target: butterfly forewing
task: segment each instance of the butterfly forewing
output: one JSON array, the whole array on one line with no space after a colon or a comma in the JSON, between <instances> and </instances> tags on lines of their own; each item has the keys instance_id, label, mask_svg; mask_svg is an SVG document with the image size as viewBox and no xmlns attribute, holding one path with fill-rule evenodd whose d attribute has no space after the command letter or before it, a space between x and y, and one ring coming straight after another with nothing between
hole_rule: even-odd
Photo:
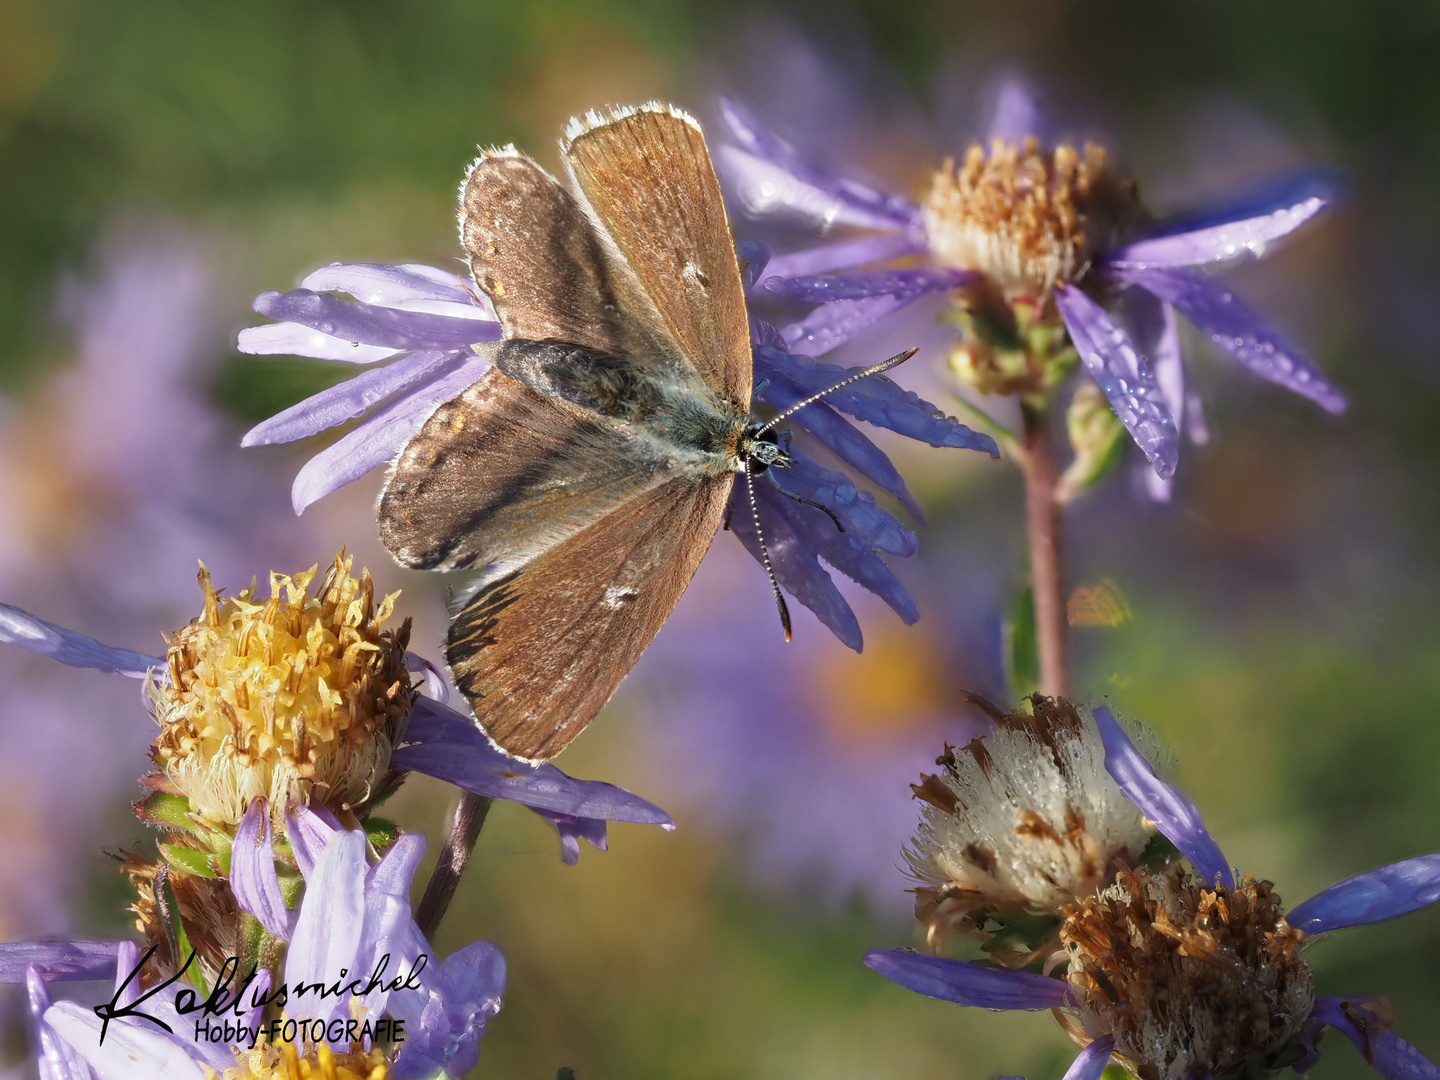
<instances>
[{"instance_id":1,"label":"butterfly forewing","mask_svg":"<svg viewBox=\"0 0 1440 1080\"><path fill-rule=\"evenodd\" d=\"M660 346L640 315L646 304L634 299L639 287L630 270L607 255L600 235L573 195L530 158L510 148L485 152L471 166L461 190L460 233L477 284L491 301L508 339L565 341L643 360Z\"/></svg>"},{"instance_id":2,"label":"butterfly forewing","mask_svg":"<svg viewBox=\"0 0 1440 1080\"><path fill-rule=\"evenodd\" d=\"M666 332L705 381L744 411L749 409L752 374L748 321L738 266L718 182L697 122L670 107L653 105L571 123L563 150L575 182L658 311Z\"/></svg>"},{"instance_id":3,"label":"butterfly forewing","mask_svg":"<svg viewBox=\"0 0 1440 1080\"><path fill-rule=\"evenodd\" d=\"M668 465L646 441L581 409L544 396L492 369L459 397L441 406L399 455L382 497L378 517L382 540L399 561L413 568L449 570L492 567L492 574L503 573L550 548L636 496L670 479Z\"/></svg>"},{"instance_id":4,"label":"butterfly forewing","mask_svg":"<svg viewBox=\"0 0 1440 1080\"><path fill-rule=\"evenodd\" d=\"M534 760L551 758L575 738L607 701L673 610L720 525L733 480L728 476L696 482L680 478L637 497L518 570L483 587L451 623L446 654L456 685L468 698L484 731L510 754Z\"/></svg>"}]
</instances>

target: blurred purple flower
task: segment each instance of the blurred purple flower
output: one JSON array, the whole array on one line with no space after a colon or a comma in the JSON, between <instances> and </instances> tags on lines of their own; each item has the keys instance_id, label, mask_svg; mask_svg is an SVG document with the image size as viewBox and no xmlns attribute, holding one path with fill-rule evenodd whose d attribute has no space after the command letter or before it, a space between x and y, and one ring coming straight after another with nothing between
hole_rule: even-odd
<instances>
[{"instance_id":1,"label":"blurred purple flower","mask_svg":"<svg viewBox=\"0 0 1440 1080\"><path fill-rule=\"evenodd\" d=\"M59 282L57 316L74 335L75 357L21 398L0 407L0 595L25 606L43 606L65 622L87 625L116 640L137 644L155 641L192 606L194 554L203 549L218 572L247 579L255 563L289 560L307 541L308 528L276 527L287 521L283 498L276 498L274 466L237 453L229 420L209 402L209 385L226 345L212 253L206 239L172 222L139 219L110 227L101 234L90 267ZM0 657L0 674L8 688L0 709L8 750L0 770L0 811L11 824L0 841L0 856L9 870L0 881L0 921L36 934L65 932L82 877L97 867L95 819L102 806L124 806L150 733L117 720L134 706L133 691L104 680L72 677L16 651Z\"/></svg>"},{"instance_id":2,"label":"blurred purple flower","mask_svg":"<svg viewBox=\"0 0 1440 1080\"><path fill-rule=\"evenodd\" d=\"M599 850L606 849L606 821L654 824L671 831L675 826L669 815L653 804L618 787L603 782L576 780L550 764L532 764L509 757L492 744L471 720L435 700L423 697L417 699L402 740L390 756L390 768L396 773L420 772L481 795L520 803L547 820L561 835L563 860L572 865L578 858L578 839L583 837ZM169 677L165 658L111 648L83 634L57 627L10 605L0 604L0 641L68 663L108 673L163 680Z\"/></svg>"},{"instance_id":3,"label":"blurred purple flower","mask_svg":"<svg viewBox=\"0 0 1440 1080\"><path fill-rule=\"evenodd\" d=\"M1044 304L1050 291L1081 359L1161 479L1173 474L1188 399L1172 311L1180 312L1242 366L1337 413L1347 407L1344 397L1316 368L1230 291L1202 271L1265 255L1269 246L1316 215L1334 200L1334 184L1317 172L1289 179L1224 210L1163 223L1134 237L1113 238L1078 266L1055 268L1034 299ZM838 225L870 230L870 235L777 255L759 275L754 289L783 299L819 303L820 307L780 331L786 345L819 355L926 294L975 285L987 267L957 258L953 238L936 239L930 215L917 204L811 167L792 147L760 125L738 103L724 99L720 107L737 145L719 147L715 157L741 208L752 216L783 215L827 232ZM1043 121L1029 96L1016 85L1003 92L990 137L1012 148L1040 135ZM1106 309L1120 304L1139 309L1146 331L1128 330ZM905 270L856 269L902 257L930 261L927 267Z\"/></svg>"},{"instance_id":4,"label":"blurred purple flower","mask_svg":"<svg viewBox=\"0 0 1440 1080\"><path fill-rule=\"evenodd\" d=\"M933 763L937 742L963 743L988 729L988 721L962 706L961 687L999 681L974 665L992 643L993 626L955 628L956 615L989 610L987 600L967 592L961 601L932 585L929 597L936 616L909 630L893 619L875 618L863 656L849 658L826 636L797 633L794 644L780 648L753 627L767 600L764 589L734 549L719 549L706 559L685 597L616 699L619 707L637 714L634 751L647 757L663 801L683 824L731 839L749 876L771 891L801 895L808 906L835 911L856 897L894 917L906 914L912 905L902 891L911 884L895 856L915 826L909 783L916 771ZM879 604L865 596L865 616Z\"/></svg>"},{"instance_id":5,"label":"blurred purple flower","mask_svg":"<svg viewBox=\"0 0 1440 1080\"><path fill-rule=\"evenodd\" d=\"M304 827L323 839L301 865L306 888L293 920L286 925L286 1019L324 1023L360 1015L372 1021L385 1016L405 1022L405 1035L385 1072L395 1080L459 1077L476 1065L487 1020L498 1012L505 984L505 961L498 947L477 941L437 964L429 964L432 948L410 915L409 898L412 880L425 848L423 836L403 835L374 866L367 864L365 833L346 830L301 808L297 813L311 818ZM148 995L140 1011L166 1024L170 1030L137 1015L102 1020L95 1010L70 1001L52 1003L45 980L114 978L117 1005L136 1003L141 989L130 979L140 954L130 941L111 946L109 962L76 965L73 958L79 945L96 952L94 943L28 942L0 945L0 981L28 983L42 1069L57 1080L88 1080L93 1075L122 1079L202 1077L236 1067L249 1042L229 1044L196 1037L196 1021L177 1010L178 987ZM294 993L301 984L331 985L351 974L376 971L383 957L390 975L416 973L420 989L374 989L368 995L327 998ZM280 892L272 858L240 864L237 896ZM249 986L233 991L232 1006L247 1027L259 1026L264 1008L254 1005L271 988L266 974ZM335 1057L368 1071L374 1063L368 1038L355 1050L341 1023L339 1038L323 1037Z\"/></svg>"},{"instance_id":6,"label":"blurred purple flower","mask_svg":"<svg viewBox=\"0 0 1440 1080\"><path fill-rule=\"evenodd\" d=\"M1083 1009L1083 1003L1065 981L1022 971L902 951L873 950L865 955L865 964L889 980L925 996L995 1010ZM1232 871L1189 797L1160 778L1106 706L1092 713L1105 741L1107 770L1125 793L1195 869L1206 888L1218 881L1227 890L1235 887ZM1440 853L1406 860L1344 880L1290 910L1286 922L1307 937L1400 916L1440 902L1440 857ZM1315 998L1308 1020L1291 1037L1301 1039L1312 1053L1302 1061L1307 1068L1319 1057L1313 1042L1326 1025L1346 1033L1385 1080L1411 1080L1440 1077L1440 1070L1363 1009L1366 999ZM1213 1061L1166 1061L1189 1076L1209 1075ZM1171 1002L1176 1014L1184 1015L1179 1004Z\"/></svg>"},{"instance_id":7,"label":"blurred purple flower","mask_svg":"<svg viewBox=\"0 0 1440 1080\"><path fill-rule=\"evenodd\" d=\"M255 310L287 322L241 331L238 348L249 353L280 352L367 364L385 363L293 406L251 430L243 440L246 446L300 439L377 409L340 439L308 461L297 476L291 493L296 511L391 460L440 404L458 395L490 367L470 346L499 339L501 330L488 304L462 279L428 266L333 265L308 276L301 288L286 294L263 293ZM919 617L914 602L880 556L913 554L914 535L845 474L825 467L793 445L794 466L782 472L768 470L756 489L777 580L853 650L863 646L859 624L821 560L881 596L910 622ZM840 413L935 446L975 449L999 456L993 440L940 413L934 406L881 377L871 377L808 407L787 422L797 442L833 455L852 470L895 496L917 517L924 514L887 455ZM842 380L852 372L789 354L770 326L756 326L755 371L757 404L782 410ZM737 484L732 503L731 529L758 561L761 557L746 490Z\"/></svg>"}]
</instances>

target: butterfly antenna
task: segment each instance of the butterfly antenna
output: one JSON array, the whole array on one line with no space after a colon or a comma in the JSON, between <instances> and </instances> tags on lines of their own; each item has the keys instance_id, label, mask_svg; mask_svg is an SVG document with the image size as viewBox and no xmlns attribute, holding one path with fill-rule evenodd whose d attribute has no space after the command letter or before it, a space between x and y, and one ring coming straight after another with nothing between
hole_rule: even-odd
<instances>
[{"instance_id":1,"label":"butterfly antenna","mask_svg":"<svg viewBox=\"0 0 1440 1080\"><path fill-rule=\"evenodd\" d=\"M895 367L909 359L918 352L918 348L914 347L851 376L828 388L806 398L785 410L758 429L754 434L757 436L771 429L776 425L805 407L846 386L865 378L882 373Z\"/></svg>"},{"instance_id":2,"label":"butterfly antenna","mask_svg":"<svg viewBox=\"0 0 1440 1080\"><path fill-rule=\"evenodd\" d=\"M786 603L777 582L768 550L763 535L755 492L753 476L747 468L744 474L746 481L753 521L762 556L762 561L770 582L779 613L786 641L790 642L792 638L791 620Z\"/></svg>"}]
</instances>

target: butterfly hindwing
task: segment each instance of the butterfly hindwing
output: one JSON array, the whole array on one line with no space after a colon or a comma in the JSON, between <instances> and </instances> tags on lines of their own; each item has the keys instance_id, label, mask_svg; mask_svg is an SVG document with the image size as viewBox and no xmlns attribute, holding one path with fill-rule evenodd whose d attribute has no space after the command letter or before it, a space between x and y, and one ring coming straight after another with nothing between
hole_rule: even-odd
<instances>
[{"instance_id":1,"label":"butterfly hindwing","mask_svg":"<svg viewBox=\"0 0 1440 1080\"><path fill-rule=\"evenodd\" d=\"M666 334L711 387L748 412L752 378L750 339L743 289L719 185L699 125L674 108L653 105L570 122L562 149L575 183L658 312Z\"/></svg>"},{"instance_id":2,"label":"butterfly hindwing","mask_svg":"<svg viewBox=\"0 0 1440 1080\"><path fill-rule=\"evenodd\" d=\"M669 616L717 531L734 480L728 476L699 480L680 477L635 498L512 573L481 588L451 623L446 654L456 686L466 695L484 731L510 754L533 760L550 759L572 741L604 705Z\"/></svg>"},{"instance_id":3,"label":"butterfly hindwing","mask_svg":"<svg viewBox=\"0 0 1440 1080\"><path fill-rule=\"evenodd\" d=\"M584 410L545 396L493 369L458 397L440 407L406 446L392 469L377 513L382 541L401 563L414 568L449 570L492 567L492 574L500 574L542 553L631 499L669 480L668 465L654 454L648 443Z\"/></svg>"}]
</instances>

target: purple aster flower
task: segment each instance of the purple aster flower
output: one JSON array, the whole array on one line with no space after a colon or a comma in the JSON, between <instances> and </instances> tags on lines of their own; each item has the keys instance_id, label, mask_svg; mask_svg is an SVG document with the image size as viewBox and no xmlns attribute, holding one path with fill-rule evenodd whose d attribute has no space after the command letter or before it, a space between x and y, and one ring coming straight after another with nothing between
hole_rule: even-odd
<instances>
[{"instance_id":1,"label":"purple aster flower","mask_svg":"<svg viewBox=\"0 0 1440 1080\"><path fill-rule=\"evenodd\" d=\"M1331 204L1334 186L1316 173L1292 179L1225 210L1152 225L1135 195L1133 183L1115 173L1099 146L1042 145L1039 116L1013 91L1003 95L987 148L975 143L960 164L944 164L923 207L816 169L733 101L722 101L722 112L736 142L715 155L741 207L752 216L781 214L827 231L839 226L866 230L865 235L776 256L758 277L756 293L821 305L781 331L787 345L818 356L927 293L957 291L973 334L951 363L983 392L1018 393L1041 389L1053 375L1016 360L1017 351L1039 352L1064 366L1064 350L1033 335L1058 320L1086 368L1161 479L1174 473L1187 397L1172 313L1177 311L1249 371L1340 413L1346 400L1301 353L1207 272L1255 257ZM924 265L900 270L872 268L901 257Z\"/></svg>"},{"instance_id":2,"label":"purple aster flower","mask_svg":"<svg viewBox=\"0 0 1440 1080\"><path fill-rule=\"evenodd\" d=\"M374 411L300 470L291 493L296 510L392 459L439 406L471 385L490 365L476 346L502 336L493 311L467 281L427 266L334 265L314 273L290 294L263 293L254 304L258 312L286 322L241 331L239 349L254 353L286 353L372 365L359 376L312 397L255 427L245 438L245 445L294 441ZM995 443L881 376L863 379L787 420L794 466L783 471L768 470L756 493L777 581L853 650L863 646L858 621L821 561L881 596L909 621L916 619L915 604L881 557L912 553L914 537L847 474L825 466L811 454L829 456L897 498L914 516L924 516L889 457L842 413L934 446L975 449L999 456ZM854 374L791 354L772 327L755 328L755 408L780 412ZM730 522L736 536L758 561L763 561L745 488L736 486ZM954 274L936 270L917 282L905 271L885 286L899 297L932 287L931 277L953 283Z\"/></svg>"},{"instance_id":3,"label":"purple aster flower","mask_svg":"<svg viewBox=\"0 0 1440 1080\"><path fill-rule=\"evenodd\" d=\"M494 945L480 940L433 965L431 947L410 914L408 893L425 846L422 836L401 836L373 866L367 858L366 833L342 828L332 819L296 806L291 832L305 887L299 906L280 926L272 926L280 890L267 821L263 834L247 829L248 851L238 847L231 875L240 904L286 943L283 1016L274 1036L264 1026L264 1001L272 995L269 972L220 991L226 1019L247 1029L238 1040L210 1040L196 1019L215 1025L215 1017L183 1012L185 988L141 989L135 980L140 951L130 942L107 946L69 942L0 944L0 981L27 982L42 1065L55 1080L204 1077L223 1070L228 1077L291 1080L310 1074L300 1063L318 1064L326 1075L425 1080L440 1076L459 1077L475 1066L487 1021L498 1012L505 984L505 959ZM46 980L114 977L116 1005L135 1007L136 1014L108 1017L72 1001L52 1002ZM402 1022L403 1037L392 1042L346 1028L350 1019ZM349 978L361 981L350 993L325 996L300 992L301 985L333 985ZM382 970L386 980L368 980L370 973Z\"/></svg>"},{"instance_id":4,"label":"purple aster flower","mask_svg":"<svg viewBox=\"0 0 1440 1080\"><path fill-rule=\"evenodd\" d=\"M193 592L192 553L206 550L217 573L236 577L258 562L293 559L309 543L310 523L295 525L277 488L277 465L237 451L231 422L209 399L216 365L228 351L215 254L205 237L165 219L133 219L103 228L91 259L58 282L57 318L74 351L22 395L0 403L0 597L69 625L83 625L107 640L136 646L185 621ZM66 933L83 876L96 867L96 817L125 801L151 733L118 721L134 700L105 679L79 677L16 650L4 650L0 667L7 688L0 709L10 751L0 765L0 811L12 825L0 839L0 857L9 870L0 881L0 920L34 935Z\"/></svg>"},{"instance_id":5,"label":"purple aster flower","mask_svg":"<svg viewBox=\"0 0 1440 1080\"><path fill-rule=\"evenodd\" d=\"M580 837L603 851L609 820L675 827L661 808L611 784L573 779L552 765L520 762L495 748L469 720L440 701L393 689L410 681L399 676L407 634L377 633L394 597L383 602L384 613L371 613L368 575L360 583L344 574L350 564L339 559L312 599L305 599L311 574L273 580L274 624L307 627L298 637L266 637L265 607L244 590L235 601L221 602L202 570L207 602L202 617L177 634L167 657L113 648L7 605L0 605L0 640L72 665L145 679L151 712L162 729L156 746L164 771L153 780L158 794L138 806L141 813L160 824L172 824L173 812L160 819L152 802L179 795L187 801L186 819L193 810L213 827L233 828L259 795L278 806L304 799L317 781L326 798L362 808L413 771L435 776L473 793L524 804L558 829L566 863L576 862ZM371 672L350 662L350 683L330 668L296 661L285 704L264 704L266 673L288 663L286 648L317 651L327 632L343 646L346 621L352 618L374 638L345 653L375 656ZM208 693L215 695L233 742L242 743L250 709L267 732L269 750L247 744L241 757L231 758L227 741L211 747ZM333 683L322 693L346 695L348 727L326 728L324 701L299 672ZM286 764L287 731L300 747L309 739L327 748L311 757L309 779L303 779ZM225 671L221 684L209 688L203 672ZM337 650L332 661L343 675L346 667ZM254 656L263 666L251 671L248 656Z\"/></svg>"},{"instance_id":6,"label":"purple aster flower","mask_svg":"<svg viewBox=\"0 0 1440 1080\"><path fill-rule=\"evenodd\" d=\"M1440 901L1440 855L1421 856L1346 879L1286 912L1271 884L1247 876L1238 882L1190 799L1161 778L1106 706L1092 710L1104 744L1106 769L1127 797L1179 851L1193 871L1176 864L1163 871L1122 866L1110 885L1062 909L1059 961L1069 960L1063 978L904 951L871 951L864 962L887 979L930 997L995 1010L1057 1010L1068 1033L1086 1049L1068 1075L1098 1076L1113 1053L1130 1071L1172 1080L1254 1071L1260 1075L1291 1066L1309 1068L1319 1053L1315 1042L1328 1026L1344 1033L1386 1080L1438 1077L1440 1070L1390 1029L1389 1007L1366 998L1316 998L1311 968L1301 955L1302 944L1319 934L1396 917Z\"/></svg>"},{"instance_id":7,"label":"purple aster flower","mask_svg":"<svg viewBox=\"0 0 1440 1080\"><path fill-rule=\"evenodd\" d=\"M730 841L743 876L771 895L799 897L808 908L834 911L859 896L867 907L900 919L910 908L904 871L894 856L914 827L908 781L933 759L937 742L966 743L990 726L982 715L963 706L962 686L1000 682L998 659L984 663L995 628L973 614L988 610L993 582L973 567L951 568L963 576L960 586L939 588L932 577L926 594L935 615L911 628L885 616L879 599L846 582L840 588L867 625L865 652L851 657L828 635L808 634L798 625L794 645L781 649L753 628L769 601L746 558L731 546L716 547L697 574L685 597L621 691L617 706L636 716L630 752L648 762L659 799L680 820Z\"/></svg>"}]
</instances>

